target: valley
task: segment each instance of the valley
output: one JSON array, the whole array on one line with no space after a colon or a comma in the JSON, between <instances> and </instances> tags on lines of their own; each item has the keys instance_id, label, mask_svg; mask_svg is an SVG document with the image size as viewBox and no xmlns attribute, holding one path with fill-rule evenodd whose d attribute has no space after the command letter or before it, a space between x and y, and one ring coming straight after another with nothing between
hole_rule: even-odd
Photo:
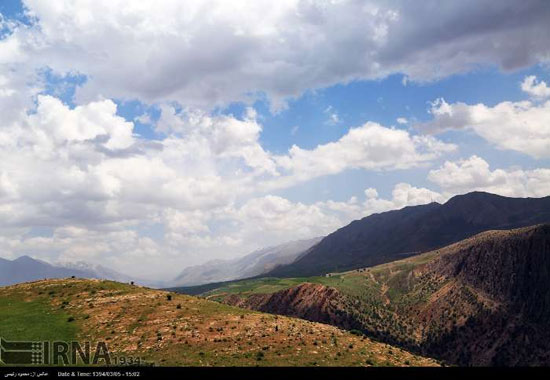
<instances>
[{"instance_id":1,"label":"valley","mask_svg":"<svg viewBox=\"0 0 550 380\"><path fill-rule=\"evenodd\" d=\"M405 259L373 267L315 277L253 279L226 284L203 294L205 298L236 306L277 314L287 315L330 324L352 331L358 331L371 337L458 365L548 365L550 361L550 336L547 328L550 309L550 225L539 225L513 230L487 231L446 247Z\"/></svg>"}]
</instances>

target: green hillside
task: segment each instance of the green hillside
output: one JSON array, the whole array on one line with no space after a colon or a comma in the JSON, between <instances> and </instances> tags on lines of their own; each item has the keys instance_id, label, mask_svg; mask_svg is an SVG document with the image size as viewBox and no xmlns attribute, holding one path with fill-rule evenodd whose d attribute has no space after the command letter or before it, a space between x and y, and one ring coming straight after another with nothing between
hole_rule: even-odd
<instances>
[{"instance_id":1,"label":"green hillside","mask_svg":"<svg viewBox=\"0 0 550 380\"><path fill-rule=\"evenodd\" d=\"M105 342L113 356L120 357L142 358L145 365L178 366L394 366L420 366L437 365L436 361L421 357L383 343L379 343L365 337L355 335L332 326L302 320L241 309L194 297L123 284L109 281L67 279L41 281L0 288L0 317L2 321L0 336L9 341L24 340L49 340Z\"/></svg>"}]
</instances>

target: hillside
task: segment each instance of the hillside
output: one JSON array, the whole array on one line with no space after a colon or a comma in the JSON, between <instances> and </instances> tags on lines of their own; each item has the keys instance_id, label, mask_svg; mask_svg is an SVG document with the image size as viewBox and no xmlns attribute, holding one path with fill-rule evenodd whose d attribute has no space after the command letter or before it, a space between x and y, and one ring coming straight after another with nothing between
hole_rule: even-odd
<instances>
[{"instance_id":1,"label":"hillside","mask_svg":"<svg viewBox=\"0 0 550 380\"><path fill-rule=\"evenodd\" d=\"M252 277L264 274L270 271L278 266L292 263L304 252L319 242L322 238L319 237L311 239L294 241L267 248L261 249L239 258L231 260L217 260L208 262L204 264L185 268L172 282L169 286L178 287L193 286Z\"/></svg>"},{"instance_id":2,"label":"hillside","mask_svg":"<svg viewBox=\"0 0 550 380\"><path fill-rule=\"evenodd\" d=\"M357 329L372 337L459 365L550 365L550 225L538 225L509 231L488 231L444 248L402 260L370 268L365 268L324 277L277 279L272 278L252 280L230 284L205 294L208 298L239 306L268 312L294 316L327 323L349 329Z\"/></svg>"},{"instance_id":3,"label":"hillside","mask_svg":"<svg viewBox=\"0 0 550 380\"><path fill-rule=\"evenodd\" d=\"M335 327L293 318L265 314L220 304L202 299L108 281L71 279L41 281L0 288L0 336L7 340L52 340L106 341L113 356L128 356L144 358L146 365L179 366L185 365L202 366L357 366L426 366L437 365L436 361L414 355L400 349L343 331Z\"/></svg>"},{"instance_id":4,"label":"hillside","mask_svg":"<svg viewBox=\"0 0 550 380\"><path fill-rule=\"evenodd\" d=\"M331 272L336 272L377 265L397 260L444 246L464 239L480 232L492 229L509 229L550 222L550 197L540 198L510 198L482 192L475 192L454 197L444 204L434 203L371 215L360 220L355 221L327 236L292 264L279 267L265 275L271 277L292 277L320 275Z\"/></svg>"}]
</instances>

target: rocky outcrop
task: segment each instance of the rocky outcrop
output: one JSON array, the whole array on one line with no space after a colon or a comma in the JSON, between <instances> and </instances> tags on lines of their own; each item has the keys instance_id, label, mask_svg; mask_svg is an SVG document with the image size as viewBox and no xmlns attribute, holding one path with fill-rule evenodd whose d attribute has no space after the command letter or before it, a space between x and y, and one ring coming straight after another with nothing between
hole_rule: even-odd
<instances>
[{"instance_id":1,"label":"rocky outcrop","mask_svg":"<svg viewBox=\"0 0 550 380\"><path fill-rule=\"evenodd\" d=\"M253 294L246 298L239 297L238 295L230 295L225 298L223 302L231 305L265 312L274 314L278 314L296 317L316 322L326 323L348 329L356 328L360 326L349 313L348 298L340 293L337 289L319 284L308 283L304 283L297 286L270 294Z\"/></svg>"}]
</instances>

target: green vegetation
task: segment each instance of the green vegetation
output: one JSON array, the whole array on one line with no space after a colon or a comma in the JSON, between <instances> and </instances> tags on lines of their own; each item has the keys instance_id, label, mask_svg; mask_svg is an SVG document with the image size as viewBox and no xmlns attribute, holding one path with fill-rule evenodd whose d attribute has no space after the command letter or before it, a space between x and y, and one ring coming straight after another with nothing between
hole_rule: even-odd
<instances>
[{"instance_id":1,"label":"green vegetation","mask_svg":"<svg viewBox=\"0 0 550 380\"><path fill-rule=\"evenodd\" d=\"M228 296L238 296L242 304L247 305L246 300L253 294L269 294L291 288L304 283L313 283L335 288L341 296L330 317L332 324L346 326L351 317L355 326L352 333L363 333L388 342L400 342L404 347L417 348L425 335L439 333L456 325L456 321L468 313L470 307L454 312L451 319L446 315L439 316L439 310L429 318L437 318L437 322L425 327L418 319L426 308L431 308L432 298L437 296L437 292L449 285L448 281L424 272L422 268L440 255L440 250L378 266L322 276L302 278L263 278L230 283L201 295L212 300L234 303L235 299ZM464 291L455 295L465 299L468 304L476 302L470 297L463 297ZM448 302L454 302L454 297L450 297ZM451 325L445 326L446 321L451 321ZM479 304L472 307L479 309Z\"/></svg>"},{"instance_id":2,"label":"green vegetation","mask_svg":"<svg viewBox=\"0 0 550 380\"><path fill-rule=\"evenodd\" d=\"M8 339L106 341L112 354L143 358L145 362L157 365L232 366L312 366L405 365L405 360L415 365L437 365L435 361L417 356L394 347L395 355L388 356L388 345L372 341L364 336L349 333L332 326L242 309L194 297L127 285L109 281L68 279L43 281L0 288L0 335ZM267 281L263 286L276 289L290 284Z\"/></svg>"},{"instance_id":3,"label":"green vegetation","mask_svg":"<svg viewBox=\"0 0 550 380\"><path fill-rule=\"evenodd\" d=\"M22 299L22 294L16 292L8 296L2 295L0 298L0 336L7 340L59 340L70 341L75 339L78 331L78 326L73 323L69 323L70 316L62 310L52 308L47 297L42 297L32 300L28 300Z\"/></svg>"},{"instance_id":4,"label":"green vegetation","mask_svg":"<svg viewBox=\"0 0 550 380\"><path fill-rule=\"evenodd\" d=\"M288 279L270 278L265 278L249 280L242 280L224 285L214 290L204 293L203 296L207 297L210 295L217 295L222 293L227 294L238 294L244 297L251 294L268 294L293 287L307 281L312 282L321 281L322 277L317 278L292 278Z\"/></svg>"},{"instance_id":5,"label":"green vegetation","mask_svg":"<svg viewBox=\"0 0 550 380\"><path fill-rule=\"evenodd\" d=\"M410 292L414 290L415 282L409 279L411 272L419 266L427 263L438 256L436 251L367 269L362 269L323 276L288 278L263 278L247 280L241 280L224 284L215 289L204 292L201 296L215 300L222 300L225 296L233 294L245 298L253 294L269 294L294 287L303 283L315 283L335 288L346 295L363 299L378 303L383 301L384 296L397 303L405 294L408 298ZM388 287L388 293L383 295L383 284Z\"/></svg>"}]
</instances>

